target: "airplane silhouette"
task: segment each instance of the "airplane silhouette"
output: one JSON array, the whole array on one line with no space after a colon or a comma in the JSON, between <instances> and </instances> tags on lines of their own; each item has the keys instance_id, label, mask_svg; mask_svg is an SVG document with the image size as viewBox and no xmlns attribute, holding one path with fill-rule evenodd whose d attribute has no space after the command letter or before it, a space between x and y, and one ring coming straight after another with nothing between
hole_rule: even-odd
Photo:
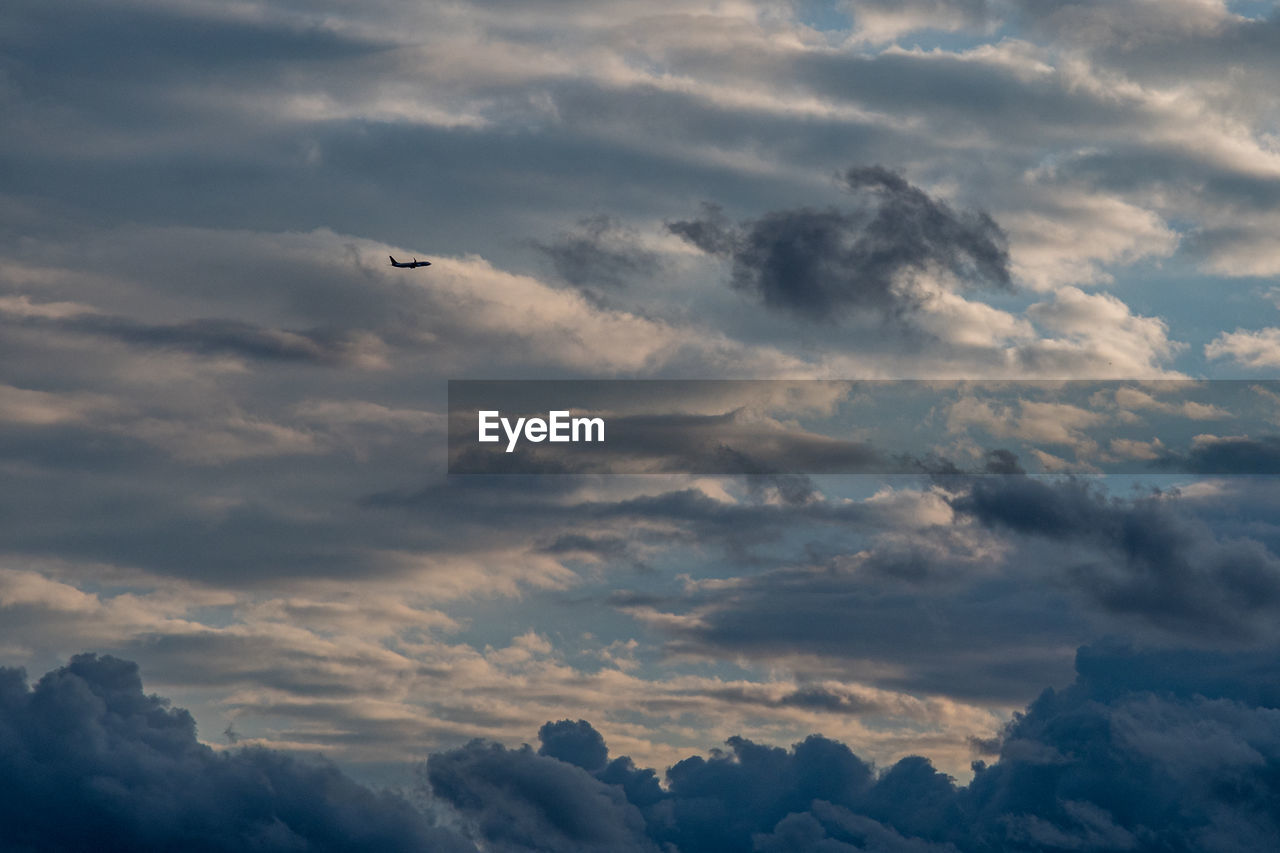
<instances>
[{"instance_id":1,"label":"airplane silhouette","mask_svg":"<svg viewBox=\"0 0 1280 853\"><path fill-rule=\"evenodd\" d=\"M397 262L393 256L389 256L391 264L391 266L399 268L412 268L423 267L431 265L431 262L427 261L417 261L416 256L412 262Z\"/></svg>"}]
</instances>

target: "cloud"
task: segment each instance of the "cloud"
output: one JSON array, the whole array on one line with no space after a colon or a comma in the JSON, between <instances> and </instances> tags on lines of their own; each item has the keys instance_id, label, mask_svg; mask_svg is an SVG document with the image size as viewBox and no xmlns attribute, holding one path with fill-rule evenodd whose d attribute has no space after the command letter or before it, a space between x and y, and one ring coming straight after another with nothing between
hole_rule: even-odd
<instances>
[{"instance_id":1,"label":"cloud","mask_svg":"<svg viewBox=\"0 0 1280 853\"><path fill-rule=\"evenodd\" d=\"M338 755L394 759L480 734L514 744L547 719L587 717L647 764L730 734L781 744L814 726L879 758L927 748L940 768L964 772L964 738L1044 682L1066 683L1070 649L1102 630L1225 646L1267 639L1275 509L1259 483L1247 499L1205 496L1246 486L1199 484L1199 509L1174 531L1174 570L1126 554L1121 532L1140 539L1144 515L1120 504L1095 538L1024 532L955 509L941 489L969 490L965 479L861 502L842 485L757 474L747 481L443 483L438 462L441 379L450 376L1149 376L1239 365L1226 346L1239 304L1192 295L1221 289L1191 267L1233 275L1275 271L1277 32L1254 4L1106 2L741 3L692 0L432 4L130 1L113 10L85 0L16 0L0 35L0 173L0 307L14 320L0 337L0 539L6 544L3 648L32 663L85 646L129 652L208 707L239 709L239 728ZM837 805L757 830L770 843L893 848L926 841ZM1123 845L1135 827L1081 804L1030 816L992 847ZM745 294L722 283L754 228L765 258L810 238L827 251L834 289L748 270ZM893 729L904 714L853 723L888 702L867 685L981 699L987 712L938 702L917 728ZM1191 446L1254 467L1273 449L1257 433ZM851 195L829 179L852 162L894 164L911 183L869 173ZM1011 294L998 279L1000 242L972 211L981 208L1008 233L1008 277L1045 295ZM675 683L686 669L739 664L744 682ZM416 279L384 268L403 246L437 262ZM633 641L631 680L593 656ZM689 243L653 225L690 218ZM503 634L550 636L551 655ZM1230 634L1230 597L1245 596L1238 633ZM725 213L688 215L699 199L716 199ZM606 606L621 586L634 595L623 614ZM439 628L467 632L450 645L427 635ZM823 298L841 322L813 322ZM872 224L901 226L881 242ZM856 259L882 279L849 272Z\"/></svg>"},{"instance_id":2,"label":"cloud","mask_svg":"<svg viewBox=\"0 0 1280 853\"><path fill-rule=\"evenodd\" d=\"M265 328L243 321L210 318L189 320L171 324L149 324L123 317L115 317L98 313L84 313L71 318L47 320L37 323L27 320L27 324L54 330L98 335L137 347L182 350L198 354L234 356L253 359L306 362L323 365L350 365L362 367L385 367L383 343L369 333L333 330L292 330Z\"/></svg>"},{"instance_id":3,"label":"cloud","mask_svg":"<svg viewBox=\"0 0 1280 853\"><path fill-rule=\"evenodd\" d=\"M263 747L218 752L197 741L192 715L157 697L145 695L136 665L113 657L83 654L44 676L29 690L21 670L0 669L0 771L9 781L0 813L7 845L23 849L158 850L162 849L287 851L300 849L465 851L474 848L437 826L401 796L364 787L327 762L305 762Z\"/></svg>"},{"instance_id":4,"label":"cloud","mask_svg":"<svg viewBox=\"0 0 1280 853\"><path fill-rule=\"evenodd\" d=\"M1258 369L1280 366L1280 328L1266 328L1255 331L1239 329L1231 333L1222 333L1205 347L1205 356L1210 359L1229 358L1237 364L1247 368Z\"/></svg>"},{"instance_id":5,"label":"cloud","mask_svg":"<svg viewBox=\"0 0 1280 853\"><path fill-rule=\"evenodd\" d=\"M1204 224L1188 238L1188 251L1202 260L1206 271L1229 277L1273 277L1280 273L1280 240L1276 236L1280 219L1268 205L1279 194L1275 187L1269 187L1270 192L1258 192L1271 198L1263 199L1240 198L1235 204L1219 203L1214 210L1205 210ZM1273 176L1271 182L1280 183Z\"/></svg>"},{"instance_id":6,"label":"cloud","mask_svg":"<svg viewBox=\"0 0 1280 853\"><path fill-rule=\"evenodd\" d=\"M989 0L912 0L900 3L889 0L858 0L845 5L852 11L857 39L875 43L890 42L910 33L932 30L952 32L981 26L989 22L991 14Z\"/></svg>"},{"instance_id":7,"label":"cloud","mask_svg":"<svg viewBox=\"0 0 1280 853\"><path fill-rule=\"evenodd\" d=\"M608 215L597 215L580 219L575 230L562 233L551 243L536 242L535 246L550 259L557 273L570 284L593 291L600 289L606 291L624 287L631 279L652 277L660 271L661 256L637 244L635 236Z\"/></svg>"},{"instance_id":8,"label":"cloud","mask_svg":"<svg viewBox=\"0 0 1280 853\"><path fill-rule=\"evenodd\" d=\"M1165 450L1156 456L1156 466L1199 473L1258 475L1271 475L1280 474L1280 436L1268 435L1252 438L1248 436L1220 436L1202 434L1194 437L1190 446L1185 452L1173 452Z\"/></svg>"},{"instance_id":9,"label":"cloud","mask_svg":"<svg viewBox=\"0 0 1280 853\"><path fill-rule=\"evenodd\" d=\"M97 413L108 412L115 408L110 398L89 393L56 393L29 389L0 384L0 421L31 426L48 426L66 423L82 422Z\"/></svg>"},{"instance_id":10,"label":"cloud","mask_svg":"<svg viewBox=\"0 0 1280 853\"><path fill-rule=\"evenodd\" d=\"M564 720L557 722L548 722L539 731L539 755L547 755L594 773L604 769L608 759L608 751L603 737L585 720L572 721Z\"/></svg>"},{"instance_id":11,"label":"cloud","mask_svg":"<svg viewBox=\"0 0 1280 853\"><path fill-rule=\"evenodd\" d=\"M888 853L974 853L994 849L1253 850L1280 831L1271 803L1280 794L1272 767L1280 758L1280 708L1274 647L1245 652L1151 649L1102 642L1077 650L1075 682L1061 690L1047 690L1009 722L993 747L998 759L974 764L972 781L963 787L916 755L876 768L839 741L813 734L785 749L730 736L724 749L685 757L667 768L663 787L655 771L638 767L627 756L611 757L603 737L585 720L544 724L538 751L478 740L431 755L422 771L426 812L399 796L358 785L329 763L306 762L260 746L216 752L197 741L191 715L143 692L136 665L115 658L81 654L28 687L20 670L0 669L0 765L10 782L1 810L9 842L36 849L114 845L108 849L291 850L303 845L339 850L658 851L882 850ZM449 830L433 822L428 813L449 814Z\"/></svg>"},{"instance_id":12,"label":"cloud","mask_svg":"<svg viewBox=\"0 0 1280 853\"><path fill-rule=\"evenodd\" d=\"M727 256L732 264L732 286L759 299L767 307L784 310L811 320L826 321L851 313L869 312L886 320L900 320L918 308L903 280L919 273L942 272L964 286L1011 287L1004 233L988 215L979 211L958 213L889 170L877 166L850 168L841 178L847 190L870 203L865 209L805 209L778 211L734 227L708 207L706 219L670 222L667 228L702 250Z\"/></svg>"},{"instance_id":13,"label":"cloud","mask_svg":"<svg viewBox=\"0 0 1280 853\"><path fill-rule=\"evenodd\" d=\"M1035 303L1027 309L1027 315L1047 332L1044 338L1028 342L1017 350L1016 358L1025 369L1063 377L1108 376L1128 378L1161 375L1166 372L1159 366L1186 345L1168 338L1168 323L1158 317L1135 315L1129 306L1113 295L1104 293L1089 294L1075 287L1064 287L1055 292L1053 300Z\"/></svg>"},{"instance_id":14,"label":"cloud","mask_svg":"<svg viewBox=\"0 0 1280 853\"><path fill-rule=\"evenodd\" d=\"M1013 552L998 538L966 526L925 523L910 534L886 532L860 545L829 554L822 551L786 565L719 582L690 583L684 593L650 605L618 599L616 605L666 637L668 655L717 660L725 657L793 670L808 678L850 681L914 695L991 705L1022 701L1047 678L1064 678L1068 662L1063 650L1088 635L1086 616L1061 587L1049 582L1041 572L1020 571Z\"/></svg>"},{"instance_id":15,"label":"cloud","mask_svg":"<svg viewBox=\"0 0 1280 853\"><path fill-rule=\"evenodd\" d=\"M1151 394L1133 387L1126 386L1116 390L1114 394L1115 405L1121 409L1121 417L1125 418L1128 413L1140 411L1150 411L1181 416L1193 420L1220 420L1234 417L1233 413L1212 403L1204 403L1191 400L1181 401L1161 401ZM1154 390L1158 393L1166 389L1157 386ZM1180 387L1175 385L1172 389L1176 392Z\"/></svg>"},{"instance_id":16,"label":"cloud","mask_svg":"<svg viewBox=\"0 0 1280 853\"><path fill-rule=\"evenodd\" d=\"M1168 630L1187 636L1249 637L1266 631L1275 611L1280 610L1280 559L1255 539L1219 539L1207 524L1180 510L1176 503L1157 496L1124 500L1110 498L1087 481L1070 479L1052 482L1022 477L976 479L969 490L952 501L953 508L987 526L1066 543L1098 548L1106 559L1094 561L1079 552L1067 574L1078 591L1108 611L1138 616Z\"/></svg>"},{"instance_id":17,"label":"cloud","mask_svg":"<svg viewBox=\"0 0 1280 853\"><path fill-rule=\"evenodd\" d=\"M841 744L813 735L790 751L757 745L740 737L729 739L730 752L687 758L667 770L668 790L659 789L654 771L636 769L628 757L616 758L594 771L533 753L527 746L517 751L479 742L431 757L427 773L433 794L442 798L468 818L483 842L500 850L597 850L611 843L628 850L678 849L684 851L719 850L750 850L752 833L769 829L790 812L804 809L814 798L847 801L870 787L871 769ZM544 726L542 752L550 753L564 723ZM588 735L595 730L581 720L574 727Z\"/></svg>"},{"instance_id":18,"label":"cloud","mask_svg":"<svg viewBox=\"0 0 1280 853\"><path fill-rule=\"evenodd\" d=\"M1112 282L1115 277L1103 268L1127 267L1147 258L1163 258L1173 254L1178 246L1178 235L1154 212L1110 192L1104 187L1084 189L1055 179L1053 174L1036 174L1025 179L1037 185L1024 207L1006 216L1011 247L1011 271L1016 281L1036 291L1049 292L1066 285L1088 285Z\"/></svg>"},{"instance_id":19,"label":"cloud","mask_svg":"<svg viewBox=\"0 0 1280 853\"><path fill-rule=\"evenodd\" d=\"M1280 606L1280 559L1267 525L1242 523L1227 531L1215 513L1228 513L1229 499L1191 501L1160 492L1120 499L1087 479L1044 480L1014 473L974 477L942 472L935 493L945 511L924 513L909 534L904 523L868 530L868 536L842 546L815 547L745 576L689 582L683 591L660 600L614 597L614 604L665 637L668 654L713 660L727 657L789 668L811 679L843 679L881 688L989 704L1025 700L1034 684L1064 670L1064 651L1100 632L1208 647L1244 647L1273 640Z\"/></svg>"},{"instance_id":20,"label":"cloud","mask_svg":"<svg viewBox=\"0 0 1280 853\"><path fill-rule=\"evenodd\" d=\"M1280 756L1280 735L1275 692L1258 693L1276 667L1274 655L1231 655L1099 645L1078 650L1076 682L1061 691L1047 690L1004 728L993 765L977 761L971 783L961 788L919 756L908 757L877 771L841 743L813 735L787 750L730 737L727 750L686 758L666 770L666 788L623 756L593 771L532 753L479 743L431 757L428 774L434 793L461 811L479 840L500 850L594 849L599 838L650 850L643 839L684 851L800 851L804 853L869 850L897 853L976 853L989 850L1250 850L1280 830L1271 803L1278 791L1271 767ZM572 729L602 749L589 724L579 720ZM566 722L544 726L544 734L562 732Z\"/></svg>"},{"instance_id":21,"label":"cloud","mask_svg":"<svg viewBox=\"0 0 1280 853\"><path fill-rule=\"evenodd\" d=\"M582 769L553 757L535 754L529 747L509 751L500 745L475 741L465 747L432 756L425 772L433 795L445 801L468 819L482 849L513 853L517 851L550 850L578 853L617 851L621 853L656 853L659 848L645 834L645 822L638 808L629 802L621 788L600 782Z\"/></svg>"},{"instance_id":22,"label":"cloud","mask_svg":"<svg viewBox=\"0 0 1280 853\"><path fill-rule=\"evenodd\" d=\"M1016 438L1029 442L1071 447L1078 455L1089 455L1096 447L1096 442L1087 436L1084 430L1107 423L1107 415L1071 404L1028 400L1018 400L1016 414L1012 406L967 396L959 399L947 410L947 429L953 432L962 432L969 427L978 426L997 438Z\"/></svg>"},{"instance_id":23,"label":"cloud","mask_svg":"<svg viewBox=\"0 0 1280 853\"><path fill-rule=\"evenodd\" d=\"M1179 652L1149 653L1123 648L1085 647L1079 651L1077 683L1063 692L1048 691L1013 721L1005 733L999 762L978 772L968 790L968 800L983 812L1004 811L1004 817L977 830L989 841L1041 849L1117 849L1154 850L1169 845L1222 850L1246 850L1277 830L1274 814L1261 805L1276 794L1265 769L1278 747L1274 699L1241 693L1256 677L1236 668L1241 660L1262 660Z\"/></svg>"}]
</instances>

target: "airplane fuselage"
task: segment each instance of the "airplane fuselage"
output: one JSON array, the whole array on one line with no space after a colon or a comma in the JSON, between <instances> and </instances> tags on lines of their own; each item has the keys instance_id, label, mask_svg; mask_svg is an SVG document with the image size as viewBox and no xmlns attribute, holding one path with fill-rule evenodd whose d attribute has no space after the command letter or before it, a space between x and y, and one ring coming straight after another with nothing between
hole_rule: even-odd
<instances>
[{"instance_id":1,"label":"airplane fuselage","mask_svg":"<svg viewBox=\"0 0 1280 853\"><path fill-rule=\"evenodd\" d=\"M389 256L391 266L399 268L413 268L430 266L432 262L426 261L419 261L415 258L410 262L397 262L393 256Z\"/></svg>"}]
</instances>

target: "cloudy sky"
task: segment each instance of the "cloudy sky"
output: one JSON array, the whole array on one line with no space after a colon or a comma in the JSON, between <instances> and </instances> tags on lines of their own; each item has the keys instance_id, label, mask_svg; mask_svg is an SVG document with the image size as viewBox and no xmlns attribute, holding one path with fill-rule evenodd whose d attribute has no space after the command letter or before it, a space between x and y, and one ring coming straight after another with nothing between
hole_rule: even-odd
<instances>
[{"instance_id":1,"label":"cloudy sky","mask_svg":"<svg viewBox=\"0 0 1280 853\"><path fill-rule=\"evenodd\" d=\"M1280 11L1275 3L1214 0L479 0L448 2L293 0L8 0L0 16L0 656L3 713L0 743L56 744L37 711L63 705L68 727L160 725L171 760L208 769L210 840L254 772L349 804L315 839L373 820L387 831L333 848L713 850L1253 849L1274 830L1280 698L1270 689L1280 643L1280 501L1272 479L1215 474L1277 469L1280 396L1251 384L1265 417L1246 427L1127 384L1102 406L952 401L932 414L942 426L979 425L992 444L920 447L983 461L1002 476L446 476L447 379L1271 379L1280 363ZM1200 476L1040 477L1096 452L1149 460L1165 450L1145 424L1157 413L1184 420L1191 453L1218 454ZM752 409L785 426L830 400L687 400L698 416ZM75 754L31 748L49 772L30 802L83 776ZM1092 445L1085 433L1104 419L1134 428L1124 444ZM981 455L1031 436L1049 443L1045 458ZM114 832L151 820L90 798ZM417 804L366 791L364 783L417 789ZM391 269L386 257L431 259L428 269ZM54 818L30 828L30 845L58 829Z\"/></svg>"}]
</instances>

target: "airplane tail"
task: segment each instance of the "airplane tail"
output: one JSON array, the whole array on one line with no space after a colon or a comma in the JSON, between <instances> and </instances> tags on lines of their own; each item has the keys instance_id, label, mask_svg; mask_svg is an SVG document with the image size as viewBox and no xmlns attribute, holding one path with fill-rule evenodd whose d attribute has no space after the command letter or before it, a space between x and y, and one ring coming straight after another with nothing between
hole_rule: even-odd
<instances>
[{"instance_id":1,"label":"airplane tail","mask_svg":"<svg viewBox=\"0 0 1280 853\"><path fill-rule=\"evenodd\" d=\"M396 264L397 263L393 256L388 255L392 264Z\"/></svg>"}]
</instances>

